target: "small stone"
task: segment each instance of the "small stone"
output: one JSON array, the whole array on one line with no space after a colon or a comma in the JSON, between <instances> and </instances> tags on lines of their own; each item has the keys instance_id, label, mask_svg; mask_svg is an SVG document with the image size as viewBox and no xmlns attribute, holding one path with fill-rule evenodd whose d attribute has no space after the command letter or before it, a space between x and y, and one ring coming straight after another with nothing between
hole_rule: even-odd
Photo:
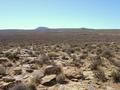
<instances>
[{"instance_id":1,"label":"small stone","mask_svg":"<svg viewBox=\"0 0 120 90\"><path fill-rule=\"evenodd\" d=\"M4 82L12 82L16 80L12 77L8 76L7 76L2 78Z\"/></svg>"},{"instance_id":2,"label":"small stone","mask_svg":"<svg viewBox=\"0 0 120 90\"><path fill-rule=\"evenodd\" d=\"M16 67L14 70L14 74L17 75L23 74L22 73L22 69L20 67Z\"/></svg>"},{"instance_id":3,"label":"small stone","mask_svg":"<svg viewBox=\"0 0 120 90\"><path fill-rule=\"evenodd\" d=\"M17 80L15 81L22 81L24 76L22 75L16 75L13 77Z\"/></svg>"},{"instance_id":4,"label":"small stone","mask_svg":"<svg viewBox=\"0 0 120 90\"><path fill-rule=\"evenodd\" d=\"M4 76L0 75L0 79Z\"/></svg>"},{"instance_id":5,"label":"small stone","mask_svg":"<svg viewBox=\"0 0 120 90\"><path fill-rule=\"evenodd\" d=\"M49 83L54 79L56 78L56 75L48 75L44 77L43 77L41 81L41 84Z\"/></svg>"},{"instance_id":6,"label":"small stone","mask_svg":"<svg viewBox=\"0 0 120 90\"><path fill-rule=\"evenodd\" d=\"M32 73L33 71L33 69L26 69L26 72Z\"/></svg>"},{"instance_id":7,"label":"small stone","mask_svg":"<svg viewBox=\"0 0 120 90\"><path fill-rule=\"evenodd\" d=\"M33 65L30 66L30 69L34 69L35 70L39 68L37 66L33 64Z\"/></svg>"},{"instance_id":8,"label":"small stone","mask_svg":"<svg viewBox=\"0 0 120 90\"><path fill-rule=\"evenodd\" d=\"M94 75L92 71L83 71L83 75L85 76L85 80L90 80L94 79Z\"/></svg>"},{"instance_id":9,"label":"small stone","mask_svg":"<svg viewBox=\"0 0 120 90\"><path fill-rule=\"evenodd\" d=\"M45 69L45 75L58 74L60 74L62 72L60 67L56 65L48 65Z\"/></svg>"},{"instance_id":10,"label":"small stone","mask_svg":"<svg viewBox=\"0 0 120 90\"><path fill-rule=\"evenodd\" d=\"M40 83L42 77L43 78L44 77L44 73L43 70L35 70L30 77L30 81L33 83Z\"/></svg>"},{"instance_id":11,"label":"small stone","mask_svg":"<svg viewBox=\"0 0 120 90\"><path fill-rule=\"evenodd\" d=\"M56 76L56 78L57 83L58 83L62 84L67 82L66 79L65 75L62 73Z\"/></svg>"},{"instance_id":12,"label":"small stone","mask_svg":"<svg viewBox=\"0 0 120 90\"><path fill-rule=\"evenodd\" d=\"M1 57L0 59L0 63L3 62L8 62L9 59L5 57Z\"/></svg>"},{"instance_id":13,"label":"small stone","mask_svg":"<svg viewBox=\"0 0 120 90\"><path fill-rule=\"evenodd\" d=\"M12 67L14 65L12 63L8 63L7 66L8 67Z\"/></svg>"}]
</instances>

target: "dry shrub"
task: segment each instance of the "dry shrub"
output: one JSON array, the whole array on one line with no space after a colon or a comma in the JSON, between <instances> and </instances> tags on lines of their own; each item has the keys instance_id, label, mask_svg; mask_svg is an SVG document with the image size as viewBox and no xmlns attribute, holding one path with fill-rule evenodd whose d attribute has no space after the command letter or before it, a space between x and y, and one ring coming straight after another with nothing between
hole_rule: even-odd
<instances>
[{"instance_id":1,"label":"dry shrub","mask_svg":"<svg viewBox=\"0 0 120 90\"><path fill-rule=\"evenodd\" d=\"M53 52L49 52L48 55L50 58L58 57L59 55L57 53Z\"/></svg>"},{"instance_id":2,"label":"dry shrub","mask_svg":"<svg viewBox=\"0 0 120 90\"><path fill-rule=\"evenodd\" d=\"M113 81L117 83L120 82L120 70L117 69L113 70L113 71L111 75L113 79Z\"/></svg>"},{"instance_id":3,"label":"dry shrub","mask_svg":"<svg viewBox=\"0 0 120 90\"><path fill-rule=\"evenodd\" d=\"M80 47L75 47L75 50L79 52L81 50Z\"/></svg>"},{"instance_id":4,"label":"dry shrub","mask_svg":"<svg viewBox=\"0 0 120 90\"><path fill-rule=\"evenodd\" d=\"M34 51L29 51L28 54L32 57L37 57L37 53Z\"/></svg>"},{"instance_id":5,"label":"dry shrub","mask_svg":"<svg viewBox=\"0 0 120 90\"><path fill-rule=\"evenodd\" d=\"M84 63L80 60L82 59L76 58L74 59L73 60L73 64L77 67L79 67Z\"/></svg>"},{"instance_id":6,"label":"dry shrub","mask_svg":"<svg viewBox=\"0 0 120 90\"><path fill-rule=\"evenodd\" d=\"M44 71L42 70L37 70L33 72L30 79L30 83L37 85L38 84L41 82L41 78L45 77L44 76Z\"/></svg>"},{"instance_id":7,"label":"dry shrub","mask_svg":"<svg viewBox=\"0 0 120 90\"><path fill-rule=\"evenodd\" d=\"M44 74L46 75L57 74L57 75L61 73L62 73L62 68L60 66L54 65L50 65L46 67Z\"/></svg>"},{"instance_id":8,"label":"dry shrub","mask_svg":"<svg viewBox=\"0 0 120 90\"><path fill-rule=\"evenodd\" d=\"M120 67L120 60L119 60L115 58L110 58L109 61L114 65L118 67Z\"/></svg>"},{"instance_id":9,"label":"dry shrub","mask_svg":"<svg viewBox=\"0 0 120 90\"><path fill-rule=\"evenodd\" d=\"M7 89L8 90L38 90L34 87L36 86L30 85L26 85L22 83L18 83L16 84L12 87Z\"/></svg>"},{"instance_id":10,"label":"dry shrub","mask_svg":"<svg viewBox=\"0 0 120 90\"><path fill-rule=\"evenodd\" d=\"M69 55L73 53L75 53L75 49L73 48L68 48L67 50L66 48L66 53Z\"/></svg>"},{"instance_id":11,"label":"dry shrub","mask_svg":"<svg viewBox=\"0 0 120 90\"><path fill-rule=\"evenodd\" d=\"M80 59L86 59L88 56L88 51L86 50L84 50L80 56Z\"/></svg>"},{"instance_id":12,"label":"dry shrub","mask_svg":"<svg viewBox=\"0 0 120 90\"><path fill-rule=\"evenodd\" d=\"M100 81L104 82L107 81L104 71L102 69L98 68L98 69L94 71L94 74L95 78L96 78Z\"/></svg>"},{"instance_id":13,"label":"dry shrub","mask_svg":"<svg viewBox=\"0 0 120 90\"><path fill-rule=\"evenodd\" d=\"M98 66L102 64L102 62L100 56L95 56L92 61L90 66L91 70L95 70L99 67Z\"/></svg>"},{"instance_id":14,"label":"dry shrub","mask_svg":"<svg viewBox=\"0 0 120 90\"><path fill-rule=\"evenodd\" d=\"M38 60L39 58L38 63L38 64L42 65L45 64L50 65L51 64L51 60L50 60L49 56L45 55L40 55L42 56L39 56Z\"/></svg>"},{"instance_id":15,"label":"dry shrub","mask_svg":"<svg viewBox=\"0 0 120 90\"><path fill-rule=\"evenodd\" d=\"M4 66L0 65L0 75L5 75L6 73L6 68Z\"/></svg>"},{"instance_id":16,"label":"dry shrub","mask_svg":"<svg viewBox=\"0 0 120 90\"><path fill-rule=\"evenodd\" d=\"M64 55L62 57L63 60L68 60L69 58Z\"/></svg>"},{"instance_id":17,"label":"dry shrub","mask_svg":"<svg viewBox=\"0 0 120 90\"><path fill-rule=\"evenodd\" d=\"M99 55L102 53L102 49L98 47L97 49L96 47L96 54Z\"/></svg>"},{"instance_id":18,"label":"dry shrub","mask_svg":"<svg viewBox=\"0 0 120 90\"><path fill-rule=\"evenodd\" d=\"M113 53L111 49L106 49L102 52L102 56L108 59L112 57L113 57Z\"/></svg>"},{"instance_id":19,"label":"dry shrub","mask_svg":"<svg viewBox=\"0 0 120 90\"><path fill-rule=\"evenodd\" d=\"M58 83L62 84L66 82L65 80L66 78L64 74L62 73L61 73L57 75L56 78L57 83Z\"/></svg>"},{"instance_id":20,"label":"dry shrub","mask_svg":"<svg viewBox=\"0 0 120 90\"><path fill-rule=\"evenodd\" d=\"M86 59L88 55L87 53L83 53L80 57L80 59Z\"/></svg>"},{"instance_id":21,"label":"dry shrub","mask_svg":"<svg viewBox=\"0 0 120 90\"><path fill-rule=\"evenodd\" d=\"M17 53L13 53L9 52L4 54L6 55L5 56L11 60L18 60L19 59L19 55L18 57Z\"/></svg>"}]
</instances>

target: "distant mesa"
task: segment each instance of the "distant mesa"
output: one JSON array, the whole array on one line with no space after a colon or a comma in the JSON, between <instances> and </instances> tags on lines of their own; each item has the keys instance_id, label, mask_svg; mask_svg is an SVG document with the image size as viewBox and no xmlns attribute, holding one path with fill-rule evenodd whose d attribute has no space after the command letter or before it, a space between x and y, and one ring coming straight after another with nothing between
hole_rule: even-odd
<instances>
[{"instance_id":1,"label":"distant mesa","mask_svg":"<svg viewBox=\"0 0 120 90\"><path fill-rule=\"evenodd\" d=\"M83 28L85 27L79 29L83 30L89 30L89 28Z\"/></svg>"},{"instance_id":2,"label":"distant mesa","mask_svg":"<svg viewBox=\"0 0 120 90\"><path fill-rule=\"evenodd\" d=\"M50 29L47 27L39 27L34 30L39 31L46 31Z\"/></svg>"},{"instance_id":3,"label":"distant mesa","mask_svg":"<svg viewBox=\"0 0 120 90\"><path fill-rule=\"evenodd\" d=\"M83 27L79 29L82 30L96 30L92 28L87 28Z\"/></svg>"}]
</instances>

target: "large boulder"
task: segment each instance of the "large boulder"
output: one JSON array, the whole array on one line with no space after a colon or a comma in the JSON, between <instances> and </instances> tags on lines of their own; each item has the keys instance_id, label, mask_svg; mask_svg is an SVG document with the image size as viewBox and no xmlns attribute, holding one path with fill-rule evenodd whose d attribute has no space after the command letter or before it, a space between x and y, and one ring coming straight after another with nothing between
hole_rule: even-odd
<instances>
[{"instance_id":1,"label":"large boulder","mask_svg":"<svg viewBox=\"0 0 120 90\"><path fill-rule=\"evenodd\" d=\"M53 75L48 75L42 78L41 83L41 84L49 86L52 84L57 83L55 81L56 75L55 74Z\"/></svg>"},{"instance_id":2,"label":"large boulder","mask_svg":"<svg viewBox=\"0 0 120 90\"><path fill-rule=\"evenodd\" d=\"M84 77L82 73L82 71L79 71L81 70L75 67L67 67L63 69L64 71L65 76L69 79L71 80L76 79L84 79Z\"/></svg>"},{"instance_id":3,"label":"large boulder","mask_svg":"<svg viewBox=\"0 0 120 90\"><path fill-rule=\"evenodd\" d=\"M62 71L60 67L56 65L48 65L45 69L45 75L58 74L60 74Z\"/></svg>"},{"instance_id":4,"label":"large boulder","mask_svg":"<svg viewBox=\"0 0 120 90\"><path fill-rule=\"evenodd\" d=\"M41 80L44 76L44 71L42 70L34 70L34 71L30 77L30 82L36 84L41 82Z\"/></svg>"}]
</instances>

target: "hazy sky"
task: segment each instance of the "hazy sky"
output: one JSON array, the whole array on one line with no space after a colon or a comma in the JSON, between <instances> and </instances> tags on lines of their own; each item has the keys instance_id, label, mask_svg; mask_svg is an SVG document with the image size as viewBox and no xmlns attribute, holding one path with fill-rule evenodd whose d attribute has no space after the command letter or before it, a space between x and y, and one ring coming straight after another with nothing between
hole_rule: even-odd
<instances>
[{"instance_id":1,"label":"hazy sky","mask_svg":"<svg viewBox=\"0 0 120 90\"><path fill-rule=\"evenodd\" d=\"M68 27L73 27L79 28L79 27L98 28L120 28L120 0L0 0L0 28L35 28L39 26L44 26L49 27L56 28L63 27L61 28Z\"/></svg>"}]
</instances>

